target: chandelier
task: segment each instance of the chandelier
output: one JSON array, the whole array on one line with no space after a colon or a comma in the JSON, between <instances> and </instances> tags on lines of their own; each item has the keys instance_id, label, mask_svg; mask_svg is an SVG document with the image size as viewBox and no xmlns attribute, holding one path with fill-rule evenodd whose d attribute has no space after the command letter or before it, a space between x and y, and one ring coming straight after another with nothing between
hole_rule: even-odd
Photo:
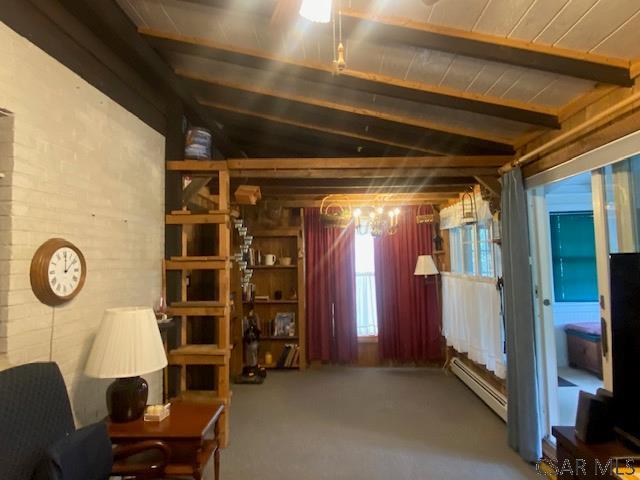
<instances>
[{"instance_id":1,"label":"chandelier","mask_svg":"<svg viewBox=\"0 0 640 480\"><path fill-rule=\"evenodd\" d=\"M375 206L354 208L353 217L356 230L359 234L365 234L369 233L374 237L380 237L384 235L392 235L396 233L398 229L398 219L401 211L398 207L392 208L386 208L381 205Z\"/></svg>"}]
</instances>

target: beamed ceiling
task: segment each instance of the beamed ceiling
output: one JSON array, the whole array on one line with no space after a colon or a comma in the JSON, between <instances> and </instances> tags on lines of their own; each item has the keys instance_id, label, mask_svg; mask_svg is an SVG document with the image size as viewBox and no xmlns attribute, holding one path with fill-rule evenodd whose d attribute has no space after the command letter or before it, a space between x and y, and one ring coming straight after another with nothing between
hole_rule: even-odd
<instances>
[{"instance_id":1,"label":"beamed ceiling","mask_svg":"<svg viewBox=\"0 0 640 480\"><path fill-rule=\"evenodd\" d=\"M144 37L160 53L203 108L208 109L232 142L251 158L368 157L508 156L533 137L555 128L598 88L632 86L640 55L640 2L615 0L440 0L432 6L420 0L342 0L342 27L348 68L339 75L334 75L332 26L311 23L298 16L299 0L116 0ZM356 192L384 187L383 182L360 184L333 175L324 182L290 184L310 195L350 187ZM475 178L473 172L438 185L439 193L456 192ZM423 191L436 184L417 182L405 174L403 182L394 182L390 189ZM287 187L273 178L263 182L267 191L278 192Z\"/></svg>"}]
</instances>

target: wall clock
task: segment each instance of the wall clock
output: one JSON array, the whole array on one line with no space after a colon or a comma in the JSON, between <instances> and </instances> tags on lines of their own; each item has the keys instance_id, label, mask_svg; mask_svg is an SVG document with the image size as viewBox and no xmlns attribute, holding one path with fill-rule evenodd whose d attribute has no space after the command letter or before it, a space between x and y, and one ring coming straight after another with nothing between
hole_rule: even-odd
<instances>
[{"instance_id":1,"label":"wall clock","mask_svg":"<svg viewBox=\"0 0 640 480\"><path fill-rule=\"evenodd\" d=\"M82 288L85 282L86 274L86 264L83 254L75 245L61 238L53 238L41 245L35 253L31 262L30 277L32 289L37 298L43 303L52 306L60 305L74 298Z\"/></svg>"}]
</instances>

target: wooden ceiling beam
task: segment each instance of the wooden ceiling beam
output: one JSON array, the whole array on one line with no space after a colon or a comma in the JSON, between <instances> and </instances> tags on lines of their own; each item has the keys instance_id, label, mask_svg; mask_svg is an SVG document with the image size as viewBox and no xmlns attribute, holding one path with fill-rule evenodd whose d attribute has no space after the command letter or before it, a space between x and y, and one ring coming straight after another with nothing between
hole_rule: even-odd
<instances>
[{"instance_id":1,"label":"wooden ceiling beam","mask_svg":"<svg viewBox=\"0 0 640 480\"><path fill-rule=\"evenodd\" d=\"M413 185L399 186L361 187L298 187L294 185L287 187L269 187L261 186L261 191L263 196L293 195L318 195L341 194L382 194L415 193L441 194L448 198L453 197L467 189L467 186L454 188L445 186L431 186Z\"/></svg>"},{"instance_id":2,"label":"wooden ceiling beam","mask_svg":"<svg viewBox=\"0 0 640 480\"><path fill-rule=\"evenodd\" d=\"M390 200L385 202L385 205L402 207L424 205L436 205L442 208L448 205L450 201L454 200L453 198L444 200L413 198L415 199L395 200ZM288 208L319 208L322 204L322 200L314 200L298 198L291 199L269 199L278 203L278 206ZM367 206L368 202L362 201L355 205Z\"/></svg>"},{"instance_id":3,"label":"wooden ceiling beam","mask_svg":"<svg viewBox=\"0 0 640 480\"><path fill-rule=\"evenodd\" d=\"M234 140L243 143L241 137L249 134L245 141L257 143L262 139L269 136L277 137L284 140L291 139L300 140L319 147L318 154L312 156L326 156L321 152L323 146L330 146L344 148L351 152L355 151L360 156L407 156L438 155L442 156L451 155L477 155L512 154L513 150L505 151L505 146L498 150L489 147L485 144L470 144L434 135L421 139L417 136L411 139L411 144L418 142L428 148L429 152L418 151L395 147L383 143L367 141L361 138L357 138L298 127L294 125L265 121L257 117L243 115L223 110L214 110L219 122L225 125L225 129ZM337 123L329 126L333 130L341 129L345 122L341 122L339 128ZM359 128L356 133L367 132L366 128ZM384 138L389 138L389 133L383 131ZM354 130L354 125L348 125L348 130ZM368 131L369 135L376 132ZM325 117L324 122L330 122ZM305 121L297 123L308 123Z\"/></svg>"},{"instance_id":4,"label":"wooden ceiling beam","mask_svg":"<svg viewBox=\"0 0 640 480\"><path fill-rule=\"evenodd\" d=\"M320 132L310 131L285 125L269 123L260 125L250 126L236 122L228 122L224 119L225 130L230 138L239 146L258 153L248 156L253 157L274 157L279 155L263 154L259 152L276 152L284 149L283 157L291 157L290 152L299 151L299 157L359 157L364 155L369 156L403 156L424 153L418 152L409 152L405 149L400 149L388 146L340 136L324 134Z\"/></svg>"},{"instance_id":5,"label":"wooden ceiling beam","mask_svg":"<svg viewBox=\"0 0 640 480\"><path fill-rule=\"evenodd\" d=\"M209 87L208 96L220 98L227 98L235 92L234 104L250 105L254 107L264 103L271 110L282 110L294 108L306 108L307 113L313 116L325 112L334 117L342 115L356 116L364 121L376 123L388 128L404 128L408 126L415 130L430 131L456 135L505 144L511 144L512 140L495 134L468 128L455 127L427 119L396 114L358 106L346 103L340 103L304 95L298 95L271 88L261 87L254 84L233 82L212 76L182 69L176 69L176 74L186 79L203 84Z\"/></svg>"},{"instance_id":6,"label":"wooden ceiling beam","mask_svg":"<svg viewBox=\"0 0 640 480\"><path fill-rule=\"evenodd\" d=\"M366 37L373 41L399 43L425 49L435 50L538 70L627 87L634 85L630 61L553 46L542 45L520 40L475 32L471 32L444 26L434 25L409 19L375 15L345 7L342 11L343 19L343 30L348 36L358 29L366 33Z\"/></svg>"},{"instance_id":7,"label":"wooden ceiling beam","mask_svg":"<svg viewBox=\"0 0 640 480\"><path fill-rule=\"evenodd\" d=\"M280 159L276 158L263 159L259 158L248 158L226 159L229 170L263 170L286 169L338 169L342 168L349 169L402 169L409 168L413 169L422 168L471 168L478 167L488 169L493 166L497 176L497 168L512 160L513 156L501 155L493 156L446 156L384 157L336 158L302 158L298 159L284 158Z\"/></svg>"},{"instance_id":8,"label":"wooden ceiling beam","mask_svg":"<svg viewBox=\"0 0 640 480\"><path fill-rule=\"evenodd\" d=\"M201 104L212 109L222 115L227 114L251 118L262 123L267 122L279 124L306 130L368 142L386 145L408 151L428 153L442 153L442 151L434 152L434 135L427 137L428 133L423 137L412 137L412 144L397 138L393 132L387 133L380 131L374 133L370 130L363 129L363 134L345 121L340 123L340 129L330 117L316 118L312 121L260 112L251 109L241 108L217 101L212 101L199 98ZM513 147L507 144L467 138L459 136L448 135L442 139L443 144L458 145L469 144L468 148L478 152L513 153Z\"/></svg>"},{"instance_id":9,"label":"wooden ceiling beam","mask_svg":"<svg viewBox=\"0 0 640 480\"><path fill-rule=\"evenodd\" d=\"M250 117L263 121L282 124L298 128L351 139L380 144L398 148L408 151L417 151L425 153L432 153L431 150L420 146L402 143L396 141L392 138L383 138L380 136L373 136L331 127L315 123L292 120L277 115L262 113L251 110L236 107L222 103L199 99L200 104L219 112L223 112Z\"/></svg>"},{"instance_id":10,"label":"wooden ceiling beam","mask_svg":"<svg viewBox=\"0 0 640 480\"><path fill-rule=\"evenodd\" d=\"M635 67L627 60L552 46L537 44L521 40L474 32L397 17L376 15L350 8L342 8L343 33L347 38L357 36L361 31L366 39L382 44L395 43L410 45L423 49L434 50L534 69L605 83L628 87L633 85L633 78L640 74L640 64ZM267 17L272 15L277 2L273 0L262 0L256 9L256 2L223 0L186 0L192 2L224 9L233 9L246 12L253 15Z\"/></svg>"},{"instance_id":11,"label":"wooden ceiling beam","mask_svg":"<svg viewBox=\"0 0 640 480\"><path fill-rule=\"evenodd\" d=\"M415 82L370 72L347 69L335 76L332 65L298 61L259 51L219 43L209 39L177 34L139 26L139 32L150 40L157 48L171 50L244 66L329 84L342 88L364 91L373 94L393 97L415 102L436 105L479 113L552 128L560 128L556 110L537 105L467 92L446 87Z\"/></svg>"},{"instance_id":12,"label":"wooden ceiling beam","mask_svg":"<svg viewBox=\"0 0 640 480\"><path fill-rule=\"evenodd\" d=\"M410 169L361 169L314 169L282 170L278 169L268 170L231 170L229 175L233 178L250 178L254 179L269 178L288 178L292 179L307 178L325 179L330 178L378 178L411 177L421 178L440 177L481 176L498 176L497 169L493 168L432 168Z\"/></svg>"},{"instance_id":13,"label":"wooden ceiling beam","mask_svg":"<svg viewBox=\"0 0 640 480\"><path fill-rule=\"evenodd\" d=\"M457 194L441 196L417 193L410 193L408 194L390 194L385 200L385 205L403 207L405 206L429 204L434 205L442 205L447 203L451 200L458 197ZM284 207L320 207L323 198L327 195L298 195L296 196L283 196L265 197L269 202L273 202ZM344 196L352 207L362 206L366 206L377 200L380 194L352 194Z\"/></svg>"},{"instance_id":14,"label":"wooden ceiling beam","mask_svg":"<svg viewBox=\"0 0 640 480\"><path fill-rule=\"evenodd\" d=\"M262 187L286 187L291 186L299 188L309 187L312 188L322 188L326 187L339 188L355 188L360 187L369 188L373 188L392 185L421 186L448 189L464 189L471 185L475 184L476 180L472 177L431 177L413 178L407 177L395 176L391 178L347 178L343 179L331 178L326 179L318 178L300 178L296 179L286 178L263 178L259 179L253 178L233 178L230 183L236 187L241 184L258 184Z\"/></svg>"},{"instance_id":15,"label":"wooden ceiling beam","mask_svg":"<svg viewBox=\"0 0 640 480\"><path fill-rule=\"evenodd\" d=\"M337 155L347 157L351 155L356 156L358 155L356 144L352 146L323 143L319 141L313 142L302 141L298 138L294 138L277 135L272 135L246 130L237 130L233 129L228 132L228 138L245 151L249 157L264 157L268 158L273 157L283 157L287 158L294 157L301 157L332 156Z\"/></svg>"},{"instance_id":16,"label":"wooden ceiling beam","mask_svg":"<svg viewBox=\"0 0 640 480\"><path fill-rule=\"evenodd\" d=\"M479 184L486 188L494 197L500 198L502 191L502 186L498 178L493 176L489 177L481 176L477 176L475 177Z\"/></svg>"}]
</instances>

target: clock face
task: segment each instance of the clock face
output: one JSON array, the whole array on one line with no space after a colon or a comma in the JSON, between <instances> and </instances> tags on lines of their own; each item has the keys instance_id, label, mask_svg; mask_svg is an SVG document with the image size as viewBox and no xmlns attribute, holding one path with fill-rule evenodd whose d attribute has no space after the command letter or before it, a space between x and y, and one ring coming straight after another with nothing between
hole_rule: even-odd
<instances>
[{"instance_id":1,"label":"clock face","mask_svg":"<svg viewBox=\"0 0 640 480\"><path fill-rule=\"evenodd\" d=\"M30 279L33 293L42 303L52 306L60 305L73 299L82 289L86 278L87 268L83 253L75 246L62 238L52 238L43 243L36 251L32 259L30 271Z\"/></svg>"},{"instance_id":2,"label":"clock face","mask_svg":"<svg viewBox=\"0 0 640 480\"><path fill-rule=\"evenodd\" d=\"M71 248L64 246L56 250L49 261L48 276L49 285L51 289L57 296L66 297L74 293L79 288L82 275L82 263L77 253Z\"/></svg>"}]
</instances>

